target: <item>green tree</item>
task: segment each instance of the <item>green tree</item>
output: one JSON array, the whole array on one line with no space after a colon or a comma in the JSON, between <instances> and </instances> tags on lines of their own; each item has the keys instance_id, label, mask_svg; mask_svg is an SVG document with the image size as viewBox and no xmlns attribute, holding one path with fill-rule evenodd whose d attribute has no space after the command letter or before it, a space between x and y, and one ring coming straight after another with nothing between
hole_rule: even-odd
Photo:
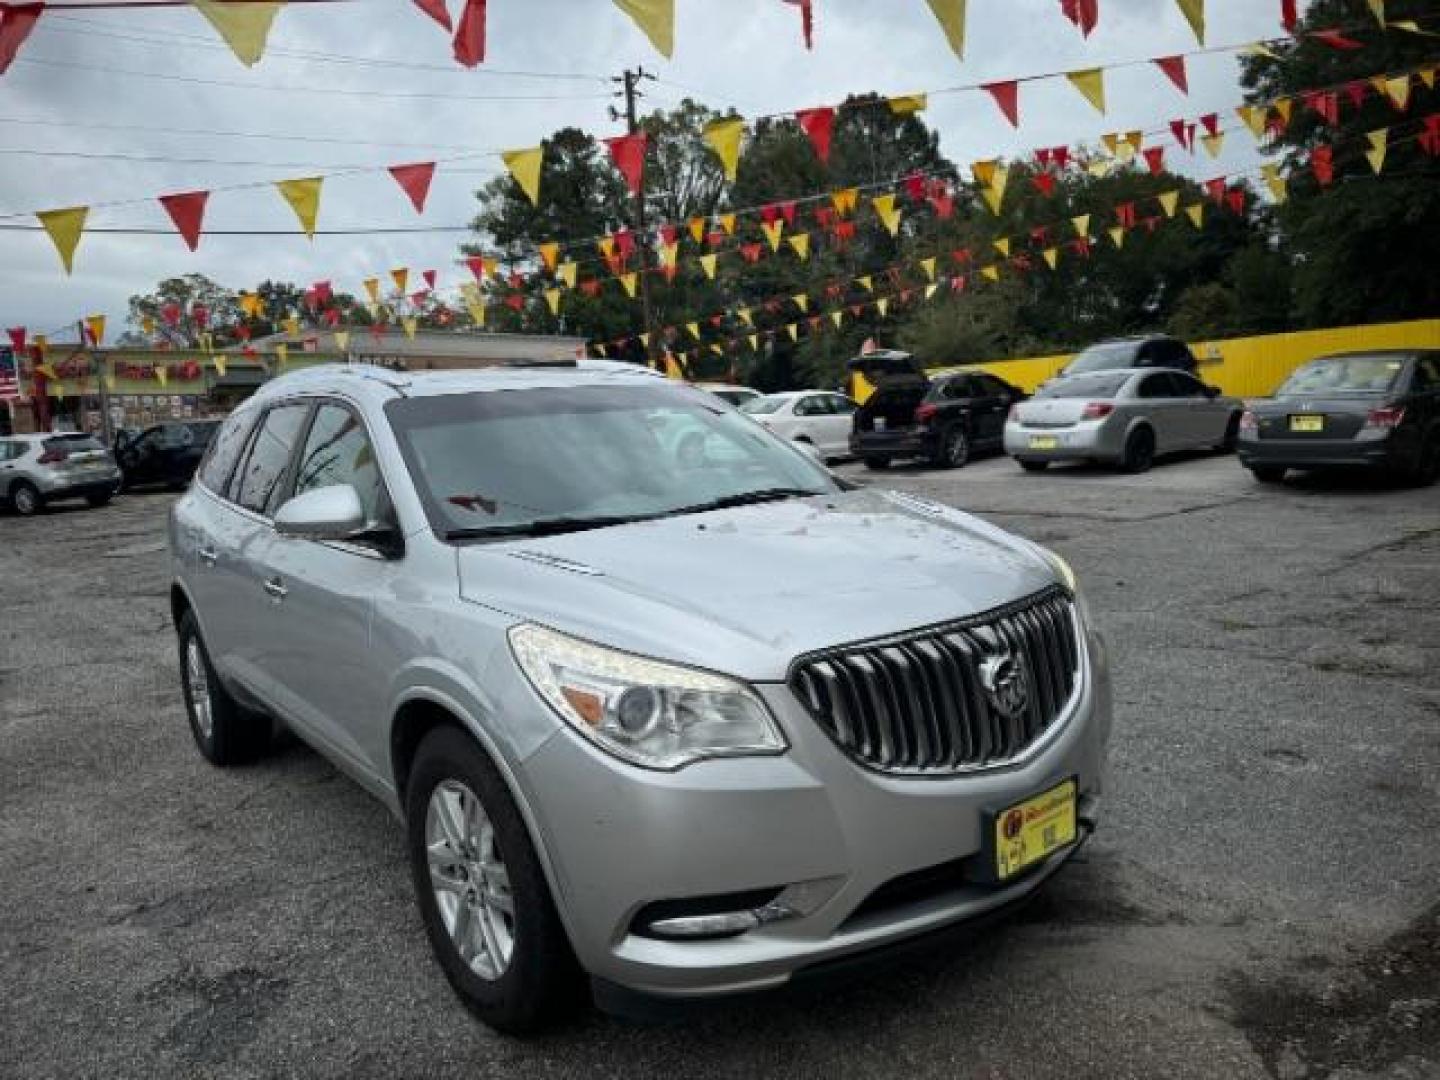
<instances>
[{"instance_id":1,"label":"green tree","mask_svg":"<svg viewBox=\"0 0 1440 1080\"><path fill-rule=\"evenodd\" d=\"M159 340L177 348L198 347L200 333L209 330L213 332L233 326L240 318L236 292L215 282L200 273L162 280L151 293L133 295L129 298L127 322L137 333L149 319L153 324L153 333ZM207 314L202 327L195 317L197 305Z\"/></svg>"}]
</instances>

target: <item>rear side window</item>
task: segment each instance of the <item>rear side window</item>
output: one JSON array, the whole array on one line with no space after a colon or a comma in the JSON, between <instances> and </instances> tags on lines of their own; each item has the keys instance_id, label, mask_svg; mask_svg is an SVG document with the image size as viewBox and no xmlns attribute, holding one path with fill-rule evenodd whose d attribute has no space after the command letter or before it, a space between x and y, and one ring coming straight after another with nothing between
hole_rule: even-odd
<instances>
[{"instance_id":1,"label":"rear side window","mask_svg":"<svg viewBox=\"0 0 1440 1080\"><path fill-rule=\"evenodd\" d=\"M231 475L244 448L254 420L254 413L248 411L233 413L220 427L219 434L210 441L206 456L199 469L200 480L210 491L224 495Z\"/></svg>"},{"instance_id":2,"label":"rear side window","mask_svg":"<svg viewBox=\"0 0 1440 1080\"><path fill-rule=\"evenodd\" d=\"M370 441L363 425L349 409L335 404L324 404L318 408L297 465L294 494L299 495L313 489L344 484L352 486L358 494L368 521L379 521L389 514L383 482Z\"/></svg>"},{"instance_id":3,"label":"rear side window","mask_svg":"<svg viewBox=\"0 0 1440 1080\"><path fill-rule=\"evenodd\" d=\"M1433 390L1440 388L1440 356L1432 354L1418 358L1415 364L1413 379L1413 390L1417 392Z\"/></svg>"},{"instance_id":4,"label":"rear side window","mask_svg":"<svg viewBox=\"0 0 1440 1080\"><path fill-rule=\"evenodd\" d=\"M1165 373L1159 373L1145 377L1140 383L1137 396L1144 399L1155 399L1182 396L1175 387L1170 375Z\"/></svg>"},{"instance_id":5,"label":"rear side window","mask_svg":"<svg viewBox=\"0 0 1440 1080\"><path fill-rule=\"evenodd\" d=\"M234 485L236 502L243 507L257 513L265 514L284 485L293 450L308 411L308 404L281 405L268 411L251 442L251 447Z\"/></svg>"},{"instance_id":6,"label":"rear side window","mask_svg":"<svg viewBox=\"0 0 1440 1080\"><path fill-rule=\"evenodd\" d=\"M103 444L92 435L63 435L46 438L42 444L44 451L66 454L70 453L99 451L104 450Z\"/></svg>"},{"instance_id":7,"label":"rear side window","mask_svg":"<svg viewBox=\"0 0 1440 1080\"><path fill-rule=\"evenodd\" d=\"M1043 386L1034 395L1037 399L1052 398L1073 398L1092 397L1102 399L1115 397L1131 377L1131 373L1127 371L1107 375L1076 377L1063 379Z\"/></svg>"}]
</instances>

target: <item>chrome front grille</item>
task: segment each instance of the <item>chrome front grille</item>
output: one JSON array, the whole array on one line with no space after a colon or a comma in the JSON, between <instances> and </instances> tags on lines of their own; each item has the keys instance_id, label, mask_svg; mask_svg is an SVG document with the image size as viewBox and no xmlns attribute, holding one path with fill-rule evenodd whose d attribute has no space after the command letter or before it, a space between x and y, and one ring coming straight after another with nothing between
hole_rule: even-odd
<instances>
[{"instance_id":1,"label":"chrome front grille","mask_svg":"<svg viewBox=\"0 0 1440 1080\"><path fill-rule=\"evenodd\" d=\"M998 766L1020 757L1053 727L1078 689L1081 653L1072 599L1059 587L965 620L805 655L792 665L788 684L811 715L844 752L861 764L880 771L907 774L946 774ZM1007 657L1022 674L1029 691L1023 704L994 690L995 672Z\"/></svg>"}]
</instances>

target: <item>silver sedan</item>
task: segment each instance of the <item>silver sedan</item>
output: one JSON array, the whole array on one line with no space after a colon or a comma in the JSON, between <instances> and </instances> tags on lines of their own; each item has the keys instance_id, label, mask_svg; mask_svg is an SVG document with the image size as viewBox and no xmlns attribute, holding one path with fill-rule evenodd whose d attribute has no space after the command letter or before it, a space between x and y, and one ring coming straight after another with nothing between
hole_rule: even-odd
<instances>
[{"instance_id":1,"label":"silver sedan","mask_svg":"<svg viewBox=\"0 0 1440 1080\"><path fill-rule=\"evenodd\" d=\"M1084 460L1115 464L1130 472L1148 471L1158 454L1208 447L1227 452L1234 449L1244 405L1239 399L1228 397L1183 371L1152 369L1096 372L1058 379L1042 387L1032 399L1014 406L1005 425L1004 449L1028 471L1042 471L1050 462Z\"/></svg>"}]
</instances>

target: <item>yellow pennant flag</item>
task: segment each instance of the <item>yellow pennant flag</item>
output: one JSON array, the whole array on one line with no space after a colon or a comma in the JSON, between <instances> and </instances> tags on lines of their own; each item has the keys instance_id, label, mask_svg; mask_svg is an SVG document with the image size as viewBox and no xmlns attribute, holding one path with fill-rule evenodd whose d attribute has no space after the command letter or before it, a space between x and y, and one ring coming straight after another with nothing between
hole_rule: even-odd
<instances>
[{"instance_id":1,"label":"yellow pennant flag","mask_svg":"<svg viewBox=\"0 0 1440 1080\"><path fill-rule=\"evenodd\" d=\"M466 304L467 311L475 325L483 328L486 323L487 308L477 293L474 297L467 297Z\"/></svg>"},{"instance_id":2,"label":"yellow pennant flag","mask_svg":"<svg viewBox=\"0 0 1440 1080\"><path fill-rule=\"evenodd\" d=\"M795 303L802 313L808 313L808 308L809 298L807 294L801 293L791 297L792 302Z\"/></svg>"},{"instance_id":3,"label":"yellow pennant flag","mask_svg":"<svg viewBox=\"0 0 1440 1080\"><path fill-rule=\"evenodd\" d=\"M311 177L275 183L277 188L295 213L304 232L313 239L317 219L323 177Z\"/></svg>"},{"instance_id":4,"label":"yellow pennant flag","mask_svg":"<svg viewBox=\"0 0 1440 1080\"><path fill-rule=\"evenodd\" d=\"M65 209L45 211L35 214L51 239L59 254L67 275L72 272L74 254L80 240L88 214L88 207L77 207Z\"/></svg>"},{"instance_id":5,"label":"yellow pennant flag","mask_svg":"<svg viewBox=\"0 0 1440 1080\"><path fill-rule=\"evenodd\" d=\"M810 237L808 233L799 233L788 238L788 243L802 262L808 260L809 254L809 247Z\"/></svg>"},{"instance_id":6,"label":"yellow pennant flag","mask_svg":"<svg viewBox=\"0 0 1440 1080\"><path fill-rule=\"evenodd\" d=\"M843 321L843 311L838 309L829 313L832 322L836 329L841 329Z\"/></svg>"},{"instance_id":7,"label":"yellow pennant flag","mask_svg":"<svg viewBox=\"0 0 1440 1080\"><path fill-rule=\"evenodd\" d=\"M337 331L332 334L336 351L343 353L347 353L350 339L350 331Z\"/></svg>"},{"instance_id":8,"label":"yellow pennant flag","mask_svg":"<svg viewBox=\"0 0 1440 1080\"><path fill-rule=\"evenodd\" d=\"M762 222L761 228L773 252L778 251L784 226L784 220L778 218L774 221L767 223Z\"/></svg>"},{"instance_id":9,"label":"yellow pennant flag","mask_svg":"<svg viewBox=\"0 0 1440 1080\"><path fill-rule=\"evenodd\" d=\"M1091 219L1091 214L1084 214L1072 218L1072 224L1078 236L1082 238L1088 237L1090 231Z\"/></svg>"},{"instance_id":10,"label":"yellow pennant flag","mask_svg":"<svg viewBox=\"0 0 1440 1080\"><path fill-rule=\"evenodd\" d=\"M697 244L703 242L706 228L706 219L702 217L693 217L689 219L688 226L689 232L693 239Z\"/></svg>"},{"instance_id":11,"label":"yellow pennant flag","mask_svg":"<svg viewBox=\"0 0 1440 1080\"><path fill-rule=\"evenodd\" d=\"M754 327L751 309L747 308L741 308L737 310L737 315L747 326Z\"/></svg>"},{"instance_id":12,"label":"yellow pennant flag","mask_svg":"<svg viewBox=\"0 0 1440 1080\"><path fill-rule=\"evenodd\" d=\"M741 142L744 132L744 120L737 118L729 118L710 122L703 130L703 138L720 159L725 176L732 183L736 180Z\"/></svg>"},{"instance_id":13,"label":"yellow pennant flag","mask_svg":"<svg viewBox=\"0 0 1440 1080\"><path fill-rule=\"evenodd\" d=\"M1368 6L1382 28L1386 27L1386 23L1385 0L1367 0Z\"/></svg>"},{"instance_id":14,"label":"yellow pennant flag","mask_svg":"<svg viewBox=\"0 0 1440 1080\"><path fill-rule=\"evenodd\" d=\"M1427 89L1434 89L1436 81L1436 75L1440 68L1427 68L1416 73L1418 77Z\"/></svg>"},{"instance_id":15,"label":"yellow pennant flag","mask_svg":"<svg viewBox=\"0 0 1440 1080\"><path fill-rule=\"evenodd\" d=\"M988 280L994 282L998 282L1000 277L999 269L994 265L988 265L982 268L982 275Z\"/></svg>"},{"instance_id":16,"label":"yellow pennant flag","mask_svg":"<svg viewBox=\"0 0 1440 1080\"><path fill-rule=\"evenodd\" d=\"M686 328L697 341L701 339L702 335L699 323L693 321L686 324Z\"/></svg>"},{"instance_id":17,"label":"yellow pennant flag","mask_svg":"<svg viewBox=\"0 0 1440 1080\"><path fill-rule=\"evenodd\" d=\"M242 291L239 295L237 301L239 307L244 315L252 319L257 318L263 313L263 301L258 295Z\"/></svg>"},{"instance_id":18,"label":"yellow pennant flag","mask_svg":"<svg viewBox=\"0 0 1440 1080\"><path fill-rule=\"evenodd\" d=\"M706 277L710 280L715 280L717 268L718 257L714 252L700 256L699 260Z\"/></svg>"},{"instance_id":19,"label":"yellow pennant flag","mask_svg":"<svg viewBox=\"0 0 1440 1080\"><path fill-rule=\"evenodd\" d=\"M1000 254L1005 258L1009 258L1011 251L1011 240L1007 237L993 241L993 245Z\"/></svg>"},{"instance_id":20,"label":"yellow pennant flag","mask_svg":"<svg viewBox=\"0 0 1440 1080\"><path fill-rule=\"evenodd\" d=\"M930 282L934 282L936 275L937 260L934 256L921 261L920 265L927 278Z\"/></svg>"},{"instance_id":21,"label":"yellow pennant flag","mask_svg":"<svg viewBox=\"0 0 1440 1080\"><path fill-rule=\"evenodd\" d=\"M1107 152L1113 156L1117 154L1119 143L1119 137L1118 133L1110 133L1102 135L1101 140Z\"/></svg>"},{"instance_id":22,"label":"yellow pennant flag","mask_svg":"<svg viewBox=\"0 0 1440 1080\"><path fill-rule=\"evenodd\" d=\"M544 291L545 300L552 316L558 316L559 314L562 291L559 287L549 288Z\"/></svg>"},{"instance_id":23,"label":"yellow pennant flag","mask_svg":"<svg viewBox=\"0 0 1440 1080\"><path fill-rule=\"evenodd\" d=\"M213 334L209 332L202 332L199 336L200 346L203 352L210 353L214 352L213 339Z\"/></svg>"},{"instance_id":24,"label":"yellow pennant flag","mask_svg":"<svg viewBox=\"0 0 1440 1080\"><path fill-rule=\"evenodd\" d=\"M1167 218L1174 218L1177 209L1180 193L1177 189L1161 193L1157 197L1159 202Z\"/></svg>"},{"instance_id":25,"label":"yellow pennant flag","mask_svg":"<svg viewBox=\"0 0 1440 1080\"><path fill-rule=\"evenodd\" d=\"M194 5L215 28L239 60L246 66L253 66L262 57L274 17L284 5L284 1L234 3L217 0L193 0Z\"/></svg>"},{"instance_id":26,"label":"yellow pennant flag","mask_svg":"<svg viewBox=\"0 0 1440 1080\"><path fill-rule=\"evenodd\" d=\"M831 193L832 204L838 214L842 217L854 212L858 204L859 193L858 188L851 187Z\"/></svg>"},{"instance_id":27,"label":"yellow pennant flag","mask_svg":"<svg viewBox=\"0 0 1440 1080\"><path fill-rule=\"evenodd\" d=\"M674 0L614 0L617 7L629 16L648 38L657 51L668 59L672 56L674 44Z\"/></svg>"},{"instance_id":28,"label":"yellow pennant flag","mask_svg":"<svg viewBox=\"0 0 1440 1080\"><path fill-rule=\"evenodd\" d=\"M930 8L942 27L949 45L957 57L963 60L966 17L966 0L926 0Z\"/></svg>"},{"instance_id":29,"label":"yellow pennant flag","mask_svg":"<svg viewBox=\"0 0 1440 1080\"><path fill-rule=\"evenodd\" d=\"M1067 77L1072 84L1101 115L1106 112L1104 73L1104 68L1093 68L1084 70L1068 72Z\"/></svg>"},{"instance_id":30,"label":"yellow pennant flag","mask_svg":"<svg viewBox=\"0 0 1440 1080\"><path fill-rule=\"evenodd\" d=\"M1388 140L1388 128L1383 128L1367 133L1366 137L1371 147L1366 151L1366 157L1374 172L1378 175L1382 170L1387 152Z\"/></svg>"},{"instance_id":31,"label":"yellow pennant flag","mask_svg":"<svg viewBox=\"0 0 1440 1080\"><path fill-rule=\"evenodd\" d=\"M1265 134L1269 111L1266 105L1247 105L1239 107L1235 110L1257 140L1262 139Z\"/></svg>"},{"instance_id":32,"label":"yellow pennant flag","mask_svg":"<svg viewBox=\"0 0 1440 1080\"><path fill-rule=\"evenodd\" d=\"M990 178L982 192L982 196L994 214L999 215L1004 194L1008 184L1008 167L1001 165L996 165L990 172Z\"/></svg>"},{"instance_id":33,"label":"yellow pennant flag","mask_svg":"<svg viewBox=\"0 0 1440 1080\"><path fill-rule=\"evenodd\" d=\"M651 335L648 331L639 335L639 339L643 347L648 350L650 343Z\"/></svg>"},{"instance_id":34,"label":"yellow pennant flag","mask_svg":"<svg viewBox=\"0 0 1440 1080\"><path fill-rule=\"evenodd\" d=\"M758 351L759 346L758 345L759 340L758 335L747 335L747 340L752 351Z\"/></svg>"},{"instance_id":35,"label":"yellow pennant flag","mask_svg":"<svg viewBox=\"0 0 1440 1080\"><path fill-rule=\"evenodd\" d=\"M150 335L154 333L156 324L153 316L147 315L143 315L141 322L142 332L146 335Z\"/></svg>"},{"instance_id":36,"label":"yellow pennant flag","mask_svg":"<svg viewBox=\"0 0 1440 1080\"><path fill-rule=\"evenodd\" d=\"M1262 175L1274 201L1278 204L1285 203L1288 198L1287 182L1285 177L1281 174L1279 166L1275 164L1266 164L1261 166Z\"/></svg>"},{"instance_id":37,"label":"yellow pennant flag","mask_svg":"<svg viewBox=\"0 0 1440 1080\"><path fill-rule=\"evenodd\" d=\"M557 266L559 250L559 244L555 242L547 242L539 245L538 249L543 264L547 270L553 273Z\"/></svg>"},{"instance_id":38,"label":"yellow pennant flag","mask_svg":"<svg viewBox=\"0 0 1440 1080\"><path fill-rule=\"evenodd\" d=\"M737 217L736 213L728 213L720 215L719 220L723 230L729 235L733 235L736 227Z\"/></svg>"},{"instance_id":39,"label":"yellow pennant flag","mask_svg":"<svg viewBox=\"0 0 1440 1080\"><path fill-rule=\"evenodd\" d=\"M1144 136L1143 131L1136 130L1126 133L1125 137L1125 143L1128 148L1128 152L1127 161L1139 152L1143 144Z\"/></svg>"},{"instance_id":40,"label":"yellow pennant flag","mask_svg":"<svg viewBox=\"0 0 1440 1080\"><path fill-rule=\"evenodd\" d=\"M678 241L673 243L661 243L657 255L659 264L662 269L678 265L678 257L679 245Z\"/></svg>"},{"instance_id":41,"label":"yellow pennant flag","mask_svg":"<svg viewBox=\"0 0 1440 1080\"><path fill-rule=\"evenodd\" d=\"M612 258L615 252L616 244L614 237L610 235L606 235L596 241L597 248L606 259Z\"/></svg>"},{"instance_id":42,"label":"yellow pennant flag","mask_svg":"<svg viewBox=\"0 0 1440 1080\"><path fill-rule=\"evenodd\" d=\"M1113 163L1107 160L1098 158L1087 164L1087 172L1093 177L1102 178L1108 175L1112 169Z\"/></svg>"},{"instance_id":43,"label":"yellow pennant flag","mask_svg":"<svg viewBox=\"0 0 1440 1080\"><path fill-rule=\"evenodd\" d=\"M1204 212L1205 208L1203 203L1198 203L1185 206L1185 213L1197 229L1202 228L1204 220Z\"/></svg>"},{"instance_id":44,"label":"yellow pennant flag","mask_svg":"<svg viewBox=\"0 0 1440 1080\"><path fill-rule=\"evenodd\" d=\"M892 113L898 116L907 116L926 109L928 102L928 96L924 93L895 96L888 99L888 103Z\"/></svg>"},{"instance_id":45,"label":"yellow pennant flag","mask_svg":"<svg viewBox=\"0 0 1440 1080\"><path fill-rule=\"evenodd\" d=\"M724 352L723 348L718 344L712 343L709 347L711 352L716 355L723 356Z\"/></svg>"},{"instance_id":46,"label":"yellow pennant flag","mask_svg":"<svg viewBox=\"0 0 1440 1080\"><path fill-rule=\"evenodd\" d=\"M168 385L168 373L166 369L163 365L156 365L152 370L157 381L162 388Z\"/></svg>"},{"instance_id":47,"label":"yellow pennant flag","mask_svg":"<svg viewBox=\"0 0 1440 1080\"><path fill-rule=\"evenodd\" d=\"M1293 100L1288 98L1276 99L1272 104L1276 112L1279 116L1284 124L1288 125L1291 119L1293 108Z\"/></svg>"},{"instance_id":48,"label":"yellow pennant flag","mask_svg":"<svg viewBox=\"0 0 1440 1080\"><path fill-rule=\"evenodd\" d=\"M988 187L993 184L999 167L998 159L973 162L971 167L972 173L977 183L984 187Z\"/></svg>"},{"instance_id":49,"label":"yellow pennant flag","mask_svg":"<svg viewBox=\"0 0 1440 1080\"><path fill-rule=\"evenodd\" d=\"M577 263L572 260L568 260L558 266L557 273L557 277L568 287L573 289L576 285L578 269Z\"/></svg>"},{"instance_id":50,"label":"yellow pennant flag","mask_svg":"<svg viewBox=\"0 0 1440 1080\"><path fill-rule=\"evenodd\" d=\"M888 314L888 309L890 301L889 298L881 298L875 302L876 309L883 318Z\"/></svg>"},{"instance_id":51,"label":"yellow pennant flag","mask_svg":"<svg viewBox=\"0 0 1440 1080\"><path fill-rule=\"evenodd\" d=\"M664 361L666 376L671 379L680 380L684 380L684 372L682 366L668 350L664 356Z\"/></svg>"},{"instance_id":52,"label":"yellow pennant flag","mask_svg":"<svg viewBox=\"0 0 1440 1080\"><path fill-rule=\"evenodd\" d=\"M636 272L632 271L620 276L621 283L628 297L634 299L637 293L638 281L638 276Z\"/></svg>"},{"instance_id":53,"label":"yellow pennant flag","mask_svg":"<svg viewBox=\"0 0 1440 1080\"><path fill-rule=\"evenodd\" d=\"M397 268L391 270L390 275L397 291L402 294L406 292L408 281L408 268Z\"/></svg>"},{"instance_id":54,"label":"yellow pennant flag","mask_svg":"<svg viewBox=\"0 0 1440 1080\"><path fill-rule=\"evenodd\" d=\"M1045 249L1042 253L1044 260L1052 270L1057 269L1059 253L1058 248L1053 247Z\"/></svg>"},{"instance_id":55,"label":"yellow pennant flag","mask_svg":"<svg viewBox=\"0 0 1440 1080\"><path fill-rule=\"evenodd\" d=\"M1177 0L1178 5L1200 44L1205 45L1205 0Z\"/></svg>"},{"instance_id":56,"label":"yellow pennant flag","mask_svg":"<svg viewBox=\"0 0 1440 1080\"><path fill-rule=\"evenodd\" d=\"M291 316L282 321L282 326L286 333L292 336L298 336L300 332L300 321L297 317Z\"/></svg>"},{"instance_id":57,"label":"yellow pennant flag","mask_svg":"<svg viewBox=\"0 0 1440 1080\"><path fill-rule=\"evenodd\" d=\"M274 351L279 363L282 367L286 365L288 361L288 346L282 343L278 343L275 347Z\"/></svg>"},{"instance_id":58,"label":"yellow pennant flag","mask_svg":"<svg viewBox=\"0 0 1440 1080\"><path fill-rule=\"evenodd\" d=\"M872 198L872 204L877 215L888 232L893 236L897 234L902 212L895 207L895 195L891 193Z\"/></svg>"},{"instance_id":59,"label":"yellow pennant flag","mask_svg":"<svg viewBox=\"0 0 1440 1080\"><path fill-rule=\"evenodd\" d=\"M926 286L924 294L924 298L928 300L932 299L938 290L939 284L933 283Z\"/></svg>"},{"instance_id":60,"label":"yellow pennant flag","mask_svg":"<svg viewBox=\"0 0 1440 1080\"><path fill-rule=\"evenodd\" d=\"M113 364L106 366L103 377L106 389L113 392L116 388L116 378L114 374Z\"/></svg>"},{"instance_id":61,"label":"yellow pennant flag","mask_svg":"<svg viewBox=\"0 0 1440 1080\"><path fill-rule=\"evenodd\" d=\"M499 261L498 257L492 256L482 256L481 261L482 269L485 274L493 278L499 278Z\"/></svg>"},{"instance_id":62,"label":"yellow pennant flag","mask_svg":"<svg viewBox=\"0 0 1440 1080\"><path fill-rule=\"evenodd\" d=\"M1250 55L1263 57L1277 61L1283 59L1263 42L1255 42L1242 47L1237 51L1241 55Z\"/></svg>"},{"instance_id":63,"label":"yellow pennant flag","mask_svg":"<svg viewBox=\"0 0 1440 1080\"><path fill-rule=\"evenodd\" d=\"M871 275L864 275L856 279L857 283L868 292L873 293L873 279Z\"/></svg>"},{"instance_id":64,"label":"yellow pennant flag","mask_svg":"<svg viewBox=\"0 0 1440 1080\"><path fill-rule=\"evenodd\" d=\"M227 373L227 366L226 359L223 354L216 354L214 357L214 367L218 375L223 379Z\"/></svg>"},{"instance_id":65,"label":"yellow pennant flag","mask_svg":"<svg viewBox=\"0 0 1440 1080\"><path fill-rule=\"evenodd\" d=\"M1410 75L1405 74L1390 78L1379 78L1375 81L1378 88L1387 96L1397 110L1403 111L1408 108L1411 94Z\"/></svg>"},{"instance_id":66,"label":"yellow pennant flag","mask_svg":"<svg viewBox=\"0 0 1440 1080\"><path fill-rule=\"evenodd\" d=\"M857 370L851 374L851 391L850 396L859 404L863 405L876 392L876 388L861 371Z\"/></svg>"},{"instance_id":67,"label":"yellow pennant flag","mask_svg":"<svg viewBox=\"0 0 1440 1080\"><path fill-rule=\"evenodd\" d=\"M543 146L531 148L507 151L501 154L502 160L517 184L532 203L538 205L544 150Z\"/></svg>"},{"instance_id":68,"label":"yellow pennant flag","mask_svg":"<svg viewBox=\"0 0 1440 1080\"><path fill-rule=\"evenodd\" d=\"M1108 234L1117 248L1123 248L1125 237L1125 230L1119 226L1115 226L1108 229Z\"/></svg>"},{"instance_id":69,"label":"yellow pennant flag","mask_svg":"<svg viewBox=\"0 0 1440 1080\"><path fill-rule=\"evenodd\" d=\"M377 278L367 278L362 283L369 298L369 302L372 304L378 303L379 297L379 282Z\"/></svg>"},{"instance_id":70,"label":"yellow pennant flag","mask_svg":"<svg viewBox=\"0 0 1440 1080\"><path fill-rule=\"evenodd\" d=\"M793 342L798 342L798 326L793 323L786 325L785 329Z\"/></svg>"},{"instance_id":71,"label":"yellow pennant flag","mask_svg":"<svg viewBox=\"0 0 1440 1080\"><path fill-rule=\"evenodd\" d=\"M1225 139L1225 131L1217 131L1214 135L1209 134L1203 135L1200 140L1204 146L1208 154L1213 158L1218 158L1222 151Z\"/></svg>"},{"instance_id":72,"label":"yellow pennant flag","mask_svg":"<svg viewBox=\"0 0 1440 1080\"><path fill-rule=\"evenodd\" d=\"M87 329L94 345L98 346L103 344L105 334L106 318L103 314L89 316L86 320Z\"/></svg>"}]
</instances>

